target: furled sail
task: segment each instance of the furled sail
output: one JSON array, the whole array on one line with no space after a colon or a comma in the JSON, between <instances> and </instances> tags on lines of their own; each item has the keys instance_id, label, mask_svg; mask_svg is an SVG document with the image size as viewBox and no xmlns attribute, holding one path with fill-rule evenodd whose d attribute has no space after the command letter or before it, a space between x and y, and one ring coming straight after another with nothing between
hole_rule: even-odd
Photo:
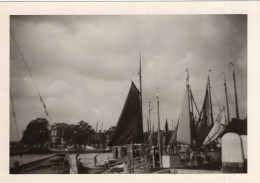
<instances>
[{"instance_id":1,"label":"furled sail","mask_svg":"<svg viewBox=\"0 0 260 183\"><path fill-rule=\"evenodd\" d=\"M136 143L142 143L143 141L143 129L142 118L142 114L139 95L140 93L134 83L132 82L129 92L122 111L119 118L115 131L109 143L108 142L108 146L119 146L127 144L131 144L131 142Z\"/></svg>"},{"instance_id":2,"label":"furled sail","mask_svg":"<svg viewBox=\"0 0 260 183\"><path fill-rule=\"evenodd\" d=\"M220 117L220 120L215 122L214 125L207 136L203 143L203 145L205 145L215 140L225 129L226 123L225 123L226 121L224 112L223 111Z\"/></svg>"},{"instance_id":3,"label":"furled sail","mask_svg":"<svg viewBox=\"0 0 260 183\"><path fill-rule=\"evenodd\" d=\"M189 90L189 86L186 87L185 95L182 108L182 111L178 127L177 136L176 140L180 143L190 145L192 145L192 123L191 125L192 121L190 110L190 105Z\"/></svg>"},{"instance_id":4,"label":"furled sail","mask_svg":"<svg viewBox=\"0 0 260 183\"><path fill-rule=\"evenodd\" d=\"M200 113L200 115L196 130L197 131L196 144L197 147L200 147L203 143L206 137L211 129L213 125L212 118L212 113L210 105L211 105L209 86L207 83L207 85L206 92L204 101L202 109Z\"/></svg>"}]
</instances>

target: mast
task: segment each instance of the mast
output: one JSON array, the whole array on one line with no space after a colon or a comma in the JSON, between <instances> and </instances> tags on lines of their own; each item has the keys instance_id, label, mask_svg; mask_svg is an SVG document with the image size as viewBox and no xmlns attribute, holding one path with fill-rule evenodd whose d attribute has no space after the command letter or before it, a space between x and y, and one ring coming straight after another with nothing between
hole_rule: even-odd
<instances>
[{"instance_id":1,"label":"mast","mask_svg":"<svg viewBox=\"0 0 260 183\"><path fill-rule=\"evenodd\" d=\"M212 107L211 93L210 78L208 74L208 89L209 99L209 103L210 107L209 105L210 111L210 115L211 123L210 121L211 125L210 123L211 126L213 122L213 114L212 110L213 112ZM208 71L211 72L211 70Z\"/></svg>"},{"instance_id":2,"label":"mast","mask_svg":"<svg viewBox=\"0 0 260 183\"><path fill-rule=\"evenodd\" d=\"M97 122L96 127L96 131L95 129L96 133L95 146L99 145L98 144L98 134L97 130L98 126L98 120Z\"/></svg>"},{"instance_id":3,"label":"mast","mask_svg":"<svg viewBox=\"0 0 260 183\"><path fill-rule=\"evenodd\" d=\"M151 110L152 110L150 102L152 102L150 100L148 101L149 105L149 123L150 129L149 133L150 137L150 141L149 142L150 146L152 146L152 136L151 123Z\"/></svg>"},{"instance_id":4,"label":"mast","mask_svg":"<svg viewBox=\"0 0 260 183\"><path fill-rule=\"evenodd\" d=\"M189 83L189 71L190 70L186 69L187 76L186 81L187 92L188 100L188 106L189 110L188 108L189 114L188 113L189 117L190 122L188 123L190 123L190 127L192 126L191 123L191 115L190 110L192 102L191 97L191 95ZM193 138L191 134L190 139L191 146L193 143ZM192 134L191 130L190 133Z\"/></svg>"},{"instance_id":5,"label":"mast","mask_svg":"<svg viewBox=\"0 0 260 183\"><path fill-rule=\"evenodd\" d=\"M149 120L147 116L147 126L148 138L150 133Z\"/></svg>"},{"instance_id":6,"label":"mast","mask_svg":"<svg viewBox=\"0 0 260 183\"><path fill-rule=\"evenodd\" d=\"M239 111L238 106L237 93L236 84L235 71L233 63L231 63L229 64L233 66L233 77L234 85L235 97L236 111L236 116L238 120L239 118Z\"/></svg>"},{"instance_id":7,"label":"mast","mask_svg":"<svg viewBox=\"0 0 260 183\"><path fill-rule=\"evenodd\" d=\"M141 114L142 124L143 122L143 115L142 100L142 81L141 66L141 54L139 50L139 56L140 58L139 65L140 63L139 68L139 73L140 87L140 102Z\"/></svg>"},{"instance_id":8,"label":"mast","mask_svg":"<svg viewBox=\"0 0 260 183\"><path fill-rule=\"evenodd\" d=\"M173 122L174 122L172 118L172 131L174 131Z\"/></svg>"},{"instance_id":9,"label":"mast","mask_svg":"<svg viewBox=\"0 0 260 183\"><path fill-rule=\"evenodd\" d=\"M192 114L193 114L193 98L191 90L189 85L188 84L188 89L189 103L189 108Z\"/></svg>"},{"instance_id":10,"label":"mast","mask_svg":"<svg viewBox=\"0 0 260 183\"><path fill-rule=\"evenodd\" d=\"M64 141L64 121L63 119L62 128L62 134L61 141L62 147L63 149Z\"/></svg>"},{"instance_id":11,"label":"mast","mask_svg":"<svg viewBox=\"0 0 260 183\"><path fill-rule=\"evenodd\" d=\"M227 90L226 77L224 73L224 84L225 92L226 102L227 110L228 124L230 122L230 118L229 107L227 94Z\"/></svg>"},{"instance_id":12,"label":"mast","mask_svg":"<svg viewBox=\"0 0 260 183\"><path fill-rule=\"evenodd\" d=\"M150 128L149 117L147 117L147 124L148 130L147 128L149 134L150 132Z\"/></svg>"},{"instance_id":13,"label":"mast","mask_svg":"<svg viewBox=\"0 0 260 183\"><path fill-rule=\"evenodd\" d=\"M192 131L191 127L192 127L191 123L192 117L191 119L191 114L190 110L192 103L190 102L193 102L189 99L191 99L190 91L190 87L188 82L187 81L187 85L188 99L188 104L189 110L188 108L189 113L188 116L189 114L189 119L190 119L189 123L190 127L190 134L191 132L190 138L190 142L192 146L193 144L193 138Z\"/></svg>"},{"instance_id":14,"label":"mast","mask_svg":"<svg viewBox=\"0 0 260 183\"><path fill-rule=\"evenodd\" d=\"M103 121L102 121L100 133L99 132L100 136L99 134L100 138L100 148L102 148L102 131L103 125Z\"/></svg>"},{"instance_id":15,"label":"mast","mask_svg":"<svg viewBox=\"0 0 260 183\"><path fill-rule=\"evenodd\" d=\"M158 116L158 135L159 149L159 153L160 163L160 167L162 167L162 155L161 144L161 140L160 125L160 121L159 106L159 90L157 87L157 94L156 99L157 97L157 102Z\"/></svg>"}]
</instances>

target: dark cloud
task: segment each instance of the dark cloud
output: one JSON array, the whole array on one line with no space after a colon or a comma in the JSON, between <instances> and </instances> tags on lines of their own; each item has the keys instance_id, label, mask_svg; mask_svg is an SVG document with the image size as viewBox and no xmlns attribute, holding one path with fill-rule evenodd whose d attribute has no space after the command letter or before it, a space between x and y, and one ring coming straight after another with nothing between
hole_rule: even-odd
<instances>
[{"instance_id":1,"label":"dark cloud","mask_svg":"<svg viewBox=\"0 0 260 183\"><path fill-rule=\"evenodd\" d=\"M43 97L50 113L55 121L64 121L70 123L75 123L81 120L86 120L94 126L97 120L104 120L104 129L116 124L132 80L139 86L138 75L139 58L138 49L142 52L144 118L147 116L148 106L148 97L152 102L153 107L152 118L156 129L156 101L155 97L156 87L160 88L161 119L164 124L166 116L175 123L180 113L184 93L186 77L185 69L189 67L190 75L190 82L197 105L201 108L205 91L207 76L210 75L212 88L214 92L213 99L215 115L217 115L219 105L225 105L225 100L222 73L226 73L227 78L231 112L233 117L235 115L234 104L232 69L227 68L230 62L234 63L236 71L239 102L241 117L246 117L247 105L247 15L158 15L136 16L101 15L83 16L40 16L11 16L10 27ZM10 37L10 83L20 124L20 132L24 129L28 122L37 117L45 117L43 109L34 86L15 44L13 37ZM15 130L11 129L11 136Z\"/></svg>"}]
</instances>

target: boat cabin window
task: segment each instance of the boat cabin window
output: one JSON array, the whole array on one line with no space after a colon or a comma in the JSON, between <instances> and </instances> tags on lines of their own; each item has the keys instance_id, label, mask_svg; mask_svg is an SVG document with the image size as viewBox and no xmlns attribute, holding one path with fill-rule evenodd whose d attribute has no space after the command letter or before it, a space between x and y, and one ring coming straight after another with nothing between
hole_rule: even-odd
<instances>
[{"instance_id":1,"label":"boat cabin window","mask_svg":"<svg viewBox=\"0 0 260 183\"><path fill-rule=\"evenodd\" d=\"M166 155L172 155L176 154L176 148L175 150L174 146L167 146L163 148L163 154Z\"/></svg>"},{"instance_id":2,"label":"boat cabin window","mask_svg":"<svg viewBox=\"0 0 260 183\"><path fill-rule=\"evenodd\" d=\"M134 149L134 158L139 157L140 157L140 150L138 149Z\"/></svg>"},{"instance_id":3,"label":"boat cabin window","mask_svg":"<svg viewBox=\"0 0 260 183\"><path fill-rule=\"evenodd\" d=\"M121 150L121 157L126 157L127 155L127 147L122 147Z\"/></svg>"}]
</instances>

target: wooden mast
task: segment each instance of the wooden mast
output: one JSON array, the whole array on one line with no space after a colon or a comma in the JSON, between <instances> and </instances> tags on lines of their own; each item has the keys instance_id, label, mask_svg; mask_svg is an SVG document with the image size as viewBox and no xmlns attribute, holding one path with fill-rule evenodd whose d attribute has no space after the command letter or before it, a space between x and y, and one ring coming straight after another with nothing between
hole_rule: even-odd
<instances>
[{"instance_id":1,"label":"wooden mast","mask_svg":"<svg viewBox=\"0 0 260 183\"><path fill-rule=\"evenodd\" d=\"M224 86L225 90L226 104L227 111L228 123L230 122L230 118L229 107L227 94L227 90L226 77L224 73Z\"/></svg>"},{"instance_id":2,"label":"wooden mast","mask_svg":"<svg viewBox=\"0 0 260 183\"><path fill-rule=\"evenodd\" d=\"M158 138L159 152L160 166L161 168L162 166L162 153L161 144L161 140L160 125L160 121L159 106L159 90L157 87L157 94L156 99L157 97L157 102L158 116Z\"/></svg>"},{"instance_id":3,"label":"wooden mast","mask_svg":"<svg viewBox=\"0 0 260 183\"><path fill-rule=\"evenodd\" d=\"M185 71L187 74L186 83L188 100L188 106L189 110L188 108L189 113L188 116L189 114L190 123L190 127L192 126L191 123L192 123L191 120L192 118L191 117L190 108L191 110L192 101L192 97L189 84L189 72L188 67ZM191 134L190 141L191 145L195 145L193 143L193 138Z\"/></svg>"},{"instance_id":4,"label":"wooden mast","mask_svg":"<svg viewBox=\"0 0 260 183\"><path fill-rule=\"evenodd\" d=\"M140 100L141 114L142 124L143 122L143 115L142 100L142 75L141 70L142 72L141 67L141 54L139 50L139 55L140 59L139 64L140 64L139 67L139 74L140 88Z\"/></svg>"},{"instance_id":5,"label":"wooden mast","mask_svg":"<svg viewBox=\"0 0 260 183\"><path fill-rule=\"evenodd\" d=\"M150 141L149 142L151 148L152 145L152 133L151 120L151 110L152 110L150 102L152 102L150 100L148 101L149 105L149 123L150 129L149 133L150 137Z\"/></svg>"},{"instance_id":6,"label":"wooden mast","mask_svg":"<svg viewBox=\"0 0 260 183\"><path fill-rule=\"evenodd\" d=\"M191 119L192 119L191 116L190 109L192 104L190 91L190 87L188 81L187 84L187 88L188 96L187 94L188 98L188 103L189 111L188 109L189 113L188 116L189 114L190 123L189 121L190 127L192 127L191 122L192 124ZM193 138L191 134L190 140L191 145L195 145L193 143ZM191 133L192 135L192 132L190 132Z\"/></svg>"},{"instance_id":7,"label":"wooden mast","mask_svg":"<svg viewBox=\"0 0 260 183\"><path fill-rule=\"evenodd\" d=\"M140 85L140 104L141 112L142 126L143 124L143 114L142 99L142 72L141 65L142 67L141 62L141 54L139 50L139 58L140 56L139 65L140 63L139 68L139 77L140 83L139 81ZM141 145L141 149L142 153L140 154L145 153L144 142L142 142ZM132 147L133 149L133 146Z\"/></svg>"},{"instance_id":8,"label":"wooden mast","mask_svg":"<svg viewBox=\"0 0 260 183\"><path fill-rule=\"evenodd\" d=\"M100 140L100 148L102 148L102 130L103 126L103 122L102 120L101 129L99 134Z\"/></svg>"},{"instance_id":9,"label":"wooden mast","mask_svg":"<svg viewBox=\"0 0 260 183\"><path fill-rule=\"evenodd\" d=\"M210 106L210 112L211 126L213 123L213 113L212 106L211 93L210 78L208 74L208 87L207 85L208 89L209 94L208 92L209 96L209 106L210 104L209 108ZM208 71L211 72L211 70Z\"/></svg>"},{"instance_id":10,"label":"wooden mast","mask_svg":"<svg viewBox=\"0 0 260 183\"><path fill-rule=\"evenodd\" d=\"M236 116L238 120L239 118L239 113L238 104L237 95L236 82L235 73L235 69L233 68L233 74L234 85L235 97L236 111ZM233 65L233 67L234 67L234 66L232 62L231 65Z\"/></svg>"},{"instance_id":11,"label":"wooden mast","mask_svg":"<svg viewBox=\"0 0 260 183\"><path fill-rule=\"evenodd\" d=\"M96 131L95 139L96 137L95 142L95 147L97 147L98 141L98 134L97 130L98 126L98 120L97 122L95 131Z\"/></svg>"}]
</instances>

